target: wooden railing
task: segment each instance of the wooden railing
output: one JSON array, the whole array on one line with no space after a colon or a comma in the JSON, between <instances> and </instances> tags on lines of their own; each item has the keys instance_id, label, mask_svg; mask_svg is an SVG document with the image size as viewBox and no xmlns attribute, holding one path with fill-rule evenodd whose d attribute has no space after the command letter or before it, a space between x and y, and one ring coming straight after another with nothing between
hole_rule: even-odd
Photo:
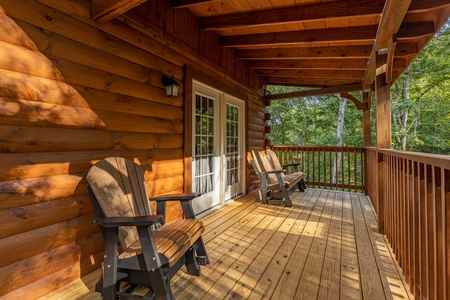
<instances>
[{"instance_id":1,"label":"wooden railing","mask_svg":"<svg viewBox=\"0 0 450 300\"><path fill-rule=\"evenodd\" d=\"M398 151L388 149L333 147L272 146L282 163L299 162L305 176L308 186L315 187L364 192L370 197L377 214L379 230L384 233L391 246L408 284L416 299L450 299L450 156ZM338 171L338 180L333 180L333 169L336 169L336 157L340 152L343 158Z\"/></svg>"},{"instance_id":2,"label":"wooden railing","mask_svg":"<svg viewBox=\"0 0 450 300\"><path fill-rule=\"evenodd\" d=\"M347 147L325 146L320 147L314 146L272 146L272 150L276 152L281 163L289 163L296 162L300 163L300 168L305 174L305 182L310 187L338 190L356 192L365 192L365 184L364 151L364 147Z\"/></svg>"},{"instance_id":3,"label":"wooden railing","mask_svg":"<svg viewBox=\"0 0 450 300\"><path fill-rule=\"evenodd\" d=\"M367 150L376 153L375 158L370 164L373 166L378 165L378 205L377 209L379 222L390 243L405 277L416 299L449 299L450 293L450 157L446 156L388 150Z\"/></svg>"}]
</instances>

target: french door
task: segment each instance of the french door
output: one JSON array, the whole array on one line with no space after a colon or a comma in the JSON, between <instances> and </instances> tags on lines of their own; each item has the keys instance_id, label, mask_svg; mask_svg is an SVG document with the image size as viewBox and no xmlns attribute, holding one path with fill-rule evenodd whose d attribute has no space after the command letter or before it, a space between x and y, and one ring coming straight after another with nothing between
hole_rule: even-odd
<instances>
[{"instance_id":1,"label":"french door","mask_svg":"<svg viewBox=\"0 0 450 300\"><path fill-rule=\"evenodd\" d=\"M244 151L243 138L244 102L202 84L194 82L193 89L193 146L192 183L193 191L202 195L193 202L193 207L196 214L203 212L209 209L222 204L242 193L244 189Z\"/></svg>"}]
</instances>

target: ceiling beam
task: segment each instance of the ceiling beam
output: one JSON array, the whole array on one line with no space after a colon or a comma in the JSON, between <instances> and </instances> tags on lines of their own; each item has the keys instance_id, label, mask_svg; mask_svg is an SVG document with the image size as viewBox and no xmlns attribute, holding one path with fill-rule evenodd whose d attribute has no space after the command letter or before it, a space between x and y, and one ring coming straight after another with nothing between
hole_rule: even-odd
<instances>
[{"instance_id":1,"label":"ceiling beam","mask_svg":"<svg viewBox=\"0 0 450 300\"><path fill-rule=\"evenodd\" d=\"M262 69L258 71L258 75L261 76L293 77L320 78L352 79L356 79L360 81L362 80L365 73L363 70L315 70L309 69L303 70L281 69Z\"/></svg>"},{"instance_id":2,"label":"ceiling beam","mask_svg":"<svg viewBox=\"0 0 450 300\"><path fill-rule=\"evenodd\" d=\"M247 65L249 69L309 69L318 70L322 69L341 70L366 70L368 59L358 58L342 59L336 58L334 59L318 59L314 60L310 59L282 60L270 60L252 61L248 61ZM405 69L408 65L408 59L401 57L394 58L393 67L394 70L401 69Z\"/></svg>"},{"instance_id":3,"label":"ceiling beam","mask_svg":"<svg viewBox=\"0 0 450 300\"><path fill-rule=\"evenodd\" d=\"M274 59L279 59L312 58L312 59L319 58L344 58L348 57L355 58L369 58L370 56L373 45L359 45L357 46L341 46L319 47L284 48L280 48L239 50L236 51L236 57L239 59L253 60ZM403 42L399 42L395 50L395 56L401 56L416 55L418 52L418 47L416 43Z\"/></svg>"},{"instance_id":4,"label":"ceiling beam","mask_svg":"<svg viewBox=\"0 0 450 300\"><path fill-rule=\"evenodd\" d=\"M396 35L398 39L402 39L415 38L428 35L432 35L436 32L434 24L434 22L419 22L417 23L403 23L399 29L397 34Z\"/></svg>"},{"instance_id":5,"label":"ceiling beam","mask_svg":"<svg viewBox=\"0 0 450 300\"><path fill-rule=\"evenodd\" d=\"M278 59L301 58L312 57L310 58L341 57L362 57L369 58L373 45L359 45L357 46L345 46L323 47L312 47L290 48L281 48L242 50L235 51L238 59Z\"/></svg>"},{"instance_id":6,"label":"ceiling beam","mask_svg":"<svg viewBox=\"0 0 450 300\"><path fill-rule=\"evenodd\" d=\"M204 30L218 30L251 26L256 26L280 24L294 22L313 21L346 17L380 15L384 6L385 0L341 0L341 1L302 5L294 7L289 7L232 14L201 18L199 20L200 28Z\"/></svg>"},{"instance_id":7,"label":"ceiling beam","mask_svg":"<svg viewBox=\"0 0 450 300\"><path fill-rule=\"evenodd\" d=\"M91 0L91 17L92 19L101 23L104 23L112 19L141 4L148 0Z\"/></svg>"},{"instance_id":8,"label":"ceiling beam","mask_svg":"<svg viewBox=\"0 0 450 300\"><path fill-rule=\"evenodd\" d=\"M332 78L323 78L301 77L285 77L267 76L262 79L265 84L278 85L292 85L300 87L305 87L313 85L318 86L334 86L352 84L359 84L360 86L361 79L356 80L354 79Z\"/></svg>"},{"instance_id":9,"label":"ceiling beam","mask_svg":"<svg viewBox=\"0 0 450 300\"><path fill-rule=\"evenodd\" d=\"M177 8L181 8L202 4L209 2L214 2L219 0L171 0L171 7L176 9Z\"/></svg>"},{"instance_id":10,"label":"ceiling beam","mask_svg":"<svg viewBox=\"0 0 450 300\"><path fill-rule=\"evenodd\" d=\"M363 26L359 27L335 28L283 32L229 36L223 36L221 39L221 46L226 47L264 46L282 45L319 42L352 41L363 41L374 42L378 28L377 26ZM406 23L396 29L398 40L403 39L427 35L434 34L434 22L419 22L417 23ZM386 46L386 42L381 43Z\"/></svg>"},{"instance_id":11,"label":"ceiling beam","mask_svg":"<svg viewBox=\"0 0 450 300\"><path fill-rule=\"evenodd\" d=\"M361 26L359 27L334 28L307 30L270 33L243 35L231 36L225 36L221 38L221 46L226 47L241 47L259 45L290 44L321 42L346 41L366 41L373 42L376 36L378 26Z\"/></svg>"},{"instance_id":12,"label":"ceiling beam","mask_svg":"<svg viewBox=\"0 0 450 300\"><path fill-rule=\"evenodd\" d=\"M429 11L435 9L450 5L450 0L413 0L410 5L408 11L408 13L420 13Z\"/></svg>"},{"instance_id":13,"label":"ceiling beam","mask_svg":"<svg viewBox=\"0 0 450 300\"><path fill-rule=\"evenodd\" d=\"M300 98L305 97L325 95L332 94L338 94L344 92L350 92L357 91L361 90L361 84L353 84L351 85L344 85L324 88L293 92L268 95L264 96L266 100L281 100L295 98Z\"/></svg>"},{"instance_id":14,"label":"ceiling beam","mask_svg":"<svg viewBox=\"0 0 450 300\"><path fill-rule=\"evenodd\" d=\"M367 65L367 59L361 58L352 58L346 59L336 58L334 59L318 59L314 60L310 59L282 60L273 60L251 61L247 63L249 69L331 69L354 70L365 70Z\"/></svg>"},{"instance_id":15,"label":"ceiling beam","mask_svg":"<svg viewBox=\"0 0 450 300\"><path fill-rule=\"evenodd\" d=\"M411 0L387 0L385 5L376 36L376 40L368 63L366 73L363 82L363 88L366 89L370 87L373 83L375 78L376 60L377 51L388 46L389 43L393 36L398 32L406 14L411 3ZM402 38L399 34L397 38Z\"/></svg>"}]
</instances>

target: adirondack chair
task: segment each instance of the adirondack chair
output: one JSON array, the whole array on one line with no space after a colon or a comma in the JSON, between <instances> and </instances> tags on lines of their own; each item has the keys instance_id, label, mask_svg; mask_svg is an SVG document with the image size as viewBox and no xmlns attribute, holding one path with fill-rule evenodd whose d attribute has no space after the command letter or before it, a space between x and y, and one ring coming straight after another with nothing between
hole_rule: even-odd
<instances>
[{"instance_id":1,"label":"adirondack chair","mask_svg":"<svg viewBox=\"0 0 450 300\"><path fill-rule=\"evenodd\" d=\"M304 180L304 173L300 171L299 167L300 163L290 163L281 165L275 152L270 149L266 149L266 153L269 158L267 161L267 165L268 165L270 169L277 170L283 170L284 174L283 179L288 183L290 187L298 187L299 191L303 192L307 187ZM286 167L294 167L294 172L290 174L286 174Z\"/></svg>"},{"instance_id":2,"label":"adirondack chair","mask_svg":"<svg viewBox=\"0 0 450 300\"><path fill-rule=\"evenodd\" d=\"M88 172L87 179L89 184L88 189L96 215L96 221L101 227L105 242L103 274L97 289L101 290L103 299L136 298L132 291L136 286L143 286L149 289L142 299L175 299L170 288L170 280L181 267L185 264L188 274L200 276L200 265L207 265L209 261L201 235L204 231L203 223L195 218L190 201L195 198L196 194L180 195L170 195L148 198L145 185L143 169L135 163L127 159L116 157L109 157L95 164ZM165 224L165 211L166 201L181 201L185 219ZM157 215L153 214L149 200L156 201L157 205Z\"/></svg>"},{"instance_id":3,"label":"adirondack chair","mask_svg":"<svg viewBox=\"0 0 450 300\"><path fill-rule=\"evenodd\" d=\"M265 153L261 153L253 150L252 153L251 161L250 161L261 184L261 188L259 192L259 198L262 203L267 204L284 204L289 207L292 206L292 201L289 194L294 191L295 187L298 187L299 191L303 191L306 187L304 183L304 176L302 172L296 172L287 176L284 170L279 163L278 159L273 151L269 150Z\"/></svg>"}]
</instances>

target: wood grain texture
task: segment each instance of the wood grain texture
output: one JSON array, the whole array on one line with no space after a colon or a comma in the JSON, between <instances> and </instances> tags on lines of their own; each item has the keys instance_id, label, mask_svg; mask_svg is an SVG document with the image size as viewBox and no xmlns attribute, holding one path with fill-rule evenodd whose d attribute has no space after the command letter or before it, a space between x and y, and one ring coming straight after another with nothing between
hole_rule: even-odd
<instances>
[{"instance_id":1,"label":"wood grain texture","mask_svg":"<svg viewBox=\"0 0 450 300\"><path fill-rule=\"evenodd\" d=\"M375 216L367 197L355 194L309 189L304 193L293 192L293 208L262 205L254 201L255 194L251 194L201 219L207 228L203 236L211 259L211 265L204 268L204 278L193 277L179 272L173 280L172 289L177 299L274 299L281 293L289 299L307 299L310 295L324 299L359 299L370 298L370 293L365 293L361 287L372 285L375 280L384 281L389 279L389 285L379 286L377 290L371 291L381 299L390 299L394 298L413 299L406 291L407 287L399 274L393 255L382 236L375 233L373 229L376 225ZM76 286L68 286L57 293L53 293L51 297L67 295L67 299L100 299L100 295L92 292L92 280L85 276L85 285L81 281ZM369 278L361 273L360 265L365 263L365 253L361 257L360 247L372 252L382 260L374 259L373 277ZM321 267L317 268L307 268L312 265ZM356 226L359 233L355 234Z\"/></svg>"}]
</instances>

